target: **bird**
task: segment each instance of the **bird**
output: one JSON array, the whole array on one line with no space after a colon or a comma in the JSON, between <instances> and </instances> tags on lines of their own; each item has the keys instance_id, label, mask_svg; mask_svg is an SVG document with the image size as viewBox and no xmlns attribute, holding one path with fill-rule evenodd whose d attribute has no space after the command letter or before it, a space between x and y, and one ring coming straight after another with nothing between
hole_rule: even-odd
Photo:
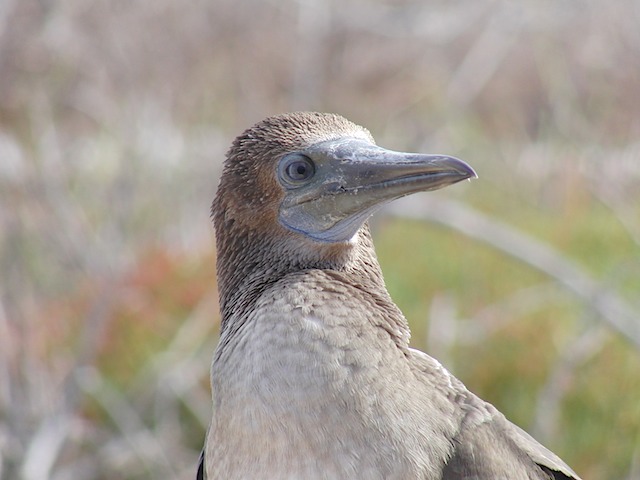
<instances>
[{"instance_id":1,"label":"bird","mask_svg":"<svg viewBox=\"0 0 640 480\"><path fill-rule=\"evenodd\" d=\"M398 152L378 147L369 131L334 113L294 112L267 117L235 138L227 154L211 211L216 237L218 287L221 317L220 338L212 359L211 376L213 411L196 479L419 479L423 480L580 479L561 459L507 419L494 406L477 397L435 359L411 346L408 322L389 296L375 252L367 219L389 201L417 192L435 190L478 176L470 165L452 156Z\"/></svg>"}]
</instances>

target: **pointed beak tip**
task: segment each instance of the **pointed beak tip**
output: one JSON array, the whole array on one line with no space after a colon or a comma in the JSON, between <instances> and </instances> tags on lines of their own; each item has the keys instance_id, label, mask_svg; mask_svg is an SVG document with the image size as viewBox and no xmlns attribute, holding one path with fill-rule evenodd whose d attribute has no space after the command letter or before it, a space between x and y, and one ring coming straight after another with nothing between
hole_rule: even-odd
<instances>
[{"instance_id":1,"label":"pointed beak tip","mask_svg":"<svg viewBox=\"0 0 640 480\"><path fill-rule=\"evenodd\" d=\"M464 179L470 180L473 179L478 178L478 176L474 169L467 163L457 158L453 157L449 157L447 163L452 166L455 171Z\"/></svg>"},{"instance_id":2,"label":"pointed beak tip","mask_svg":"<svg viewBox=\"0 0 640 480\"><path fill-rule=\"evenodd\" d=\"M470 180L478 178L478 176L476 172L470 166L469 169L461 173L466 177L466 179Z\"/></svg>"}]
</instances>

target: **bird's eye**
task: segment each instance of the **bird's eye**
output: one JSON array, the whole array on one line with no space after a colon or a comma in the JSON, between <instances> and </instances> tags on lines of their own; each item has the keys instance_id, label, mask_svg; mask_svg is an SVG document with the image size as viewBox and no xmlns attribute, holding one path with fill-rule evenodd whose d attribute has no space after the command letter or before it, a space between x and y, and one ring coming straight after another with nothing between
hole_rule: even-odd
<instances>
[{"instance_id":1,"label":"bird's eye","mask_svg":"<svg viewBox=\"0 0 640 480\"><path fill-rule=\"evenodd\" d=\"M311 159L301 154L293 154L283 158L280 165L280 176L282 180L291 185L299 185L306 182L308 180L315 174L315 166Z\"/></svg>"}]
</instances>

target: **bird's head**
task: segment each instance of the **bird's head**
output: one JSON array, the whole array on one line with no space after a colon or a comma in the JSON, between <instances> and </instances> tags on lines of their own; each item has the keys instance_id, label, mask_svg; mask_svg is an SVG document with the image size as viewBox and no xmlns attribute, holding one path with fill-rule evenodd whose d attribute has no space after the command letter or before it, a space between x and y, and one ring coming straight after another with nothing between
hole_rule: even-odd
<instances>
[{"instance_id":1,"label":"bird's head","mask_svg":"<svg viewBox=\"0 0 640 480\"><path fill-rule=\"evenodd\" d=\"M217 230L230 223L254 230L259 234L293 237L305 241L334 244L350 242L371 214L387 202L415 192L433 190L476 176L472 168L462 161L449 156L394 152L377 146L367 130L337 115L306 112L298 112L267 118L246 131L236 139L228 153L213 210Z\"/></svg>"},{"instance_id":2,"label":"bird's head","mask_svg":"<svg viewBox=\"0 0 640 480\"><path fill-rule=\"evenodd\" d=\"M378 147L367 130L337 115L305 112L299 112L270 117L253 126L235 139L227 155L212 211L216 234L219 286L224 314L231 308L239 308L255 296L262 286L290 272L312 268L338 270L360 276L365 283L383 284L382 274L376 260L366 222L367 218L385 203L414 192L437 189L475 176L473 169L460 160L447 156L395 152Z\"/></svg>"}]
</instances>

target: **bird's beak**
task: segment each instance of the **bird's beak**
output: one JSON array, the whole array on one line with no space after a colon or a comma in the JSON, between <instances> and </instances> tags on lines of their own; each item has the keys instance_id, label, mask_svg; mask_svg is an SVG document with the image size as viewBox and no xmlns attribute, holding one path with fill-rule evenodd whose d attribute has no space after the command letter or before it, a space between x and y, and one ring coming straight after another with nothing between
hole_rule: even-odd
<instances>
[{"instance_id":1,"label":"bird's beak","mask_svg":"<svg viewBox=\"0 0 640 480\"><path fill-rule=\"evenodd\" d=\"M281 223L287 227L319 241L330 242L342 242L350 240L371 214L385 203L412 193L439 189L463 180L477 177L475 171L465 162L451 156L394 152L374 145L364 140L352 138L343 138L319 143L295 154L304 156L313 163L314 173L307 182L291 185L281 180L286 192L279 213ZM285 155L280 163L289 161Z\"/></svg>"}]
</instances>

